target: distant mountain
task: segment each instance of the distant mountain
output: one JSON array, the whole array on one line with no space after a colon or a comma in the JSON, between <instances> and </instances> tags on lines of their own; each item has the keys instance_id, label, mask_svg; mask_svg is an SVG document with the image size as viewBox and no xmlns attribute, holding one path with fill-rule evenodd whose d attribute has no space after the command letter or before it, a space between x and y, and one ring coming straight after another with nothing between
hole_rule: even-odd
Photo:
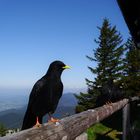
<instances>
[{"instance_id":1,"label":"distant mountain","mask_svg":"<svg viewBox=\"0 0 140 140\"><path fill-rule=\"evenodd\" d=\"M63 95L61 99L60 98L59 106L76 106L77 105L77 101L76 98L75 98L73 93L66 93L64 94Z\"/></svg>"},{"instance_id":2,"label":"distant mountain","mask_svg":"<svg viewBox=\"0 0 140 140\"><path fill-rule=\"evenodd\" d=\"M20 128L22 123L23 118L27 107L26 104L24 107L15 109L10 109L5 111L1 111L0 114L0 123L4 124L7 128ZM65 95L64 93L60 101L57 109L54 115L54 116L58 118L62 118L66 116L74 114L75 111L74 110L77 103L77 102L73 94L71 93L66 93ZM45 123L47 119L47 118L46 115L43 119Z\"/></svg>"}]
</instances>

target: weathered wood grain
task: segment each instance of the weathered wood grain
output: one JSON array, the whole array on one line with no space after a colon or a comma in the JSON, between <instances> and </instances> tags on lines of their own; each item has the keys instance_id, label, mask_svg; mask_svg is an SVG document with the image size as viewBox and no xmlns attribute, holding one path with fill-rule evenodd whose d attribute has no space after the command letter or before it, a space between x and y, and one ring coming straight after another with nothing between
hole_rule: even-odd
<instances>
[{"instance_id":1,"label":"weathered wood grain","mask_svg":"<svg viewBox=\"0 0 140 140\"><path fill-rule=\"evenodd\" d=\"M81 113L77 114L61 119L59 124L48 123L39 128L33 128L19 132L10 136L7 136L0 138L0 140L73 140L78 136L84 132L85 132L87 128L96 123L101 121L122 108L127 104L129 100L128 99L124 99L122 100L117 102L110 105L105 105L101 107L94 109L88 110Z\"/></svg>"}]
</instances>

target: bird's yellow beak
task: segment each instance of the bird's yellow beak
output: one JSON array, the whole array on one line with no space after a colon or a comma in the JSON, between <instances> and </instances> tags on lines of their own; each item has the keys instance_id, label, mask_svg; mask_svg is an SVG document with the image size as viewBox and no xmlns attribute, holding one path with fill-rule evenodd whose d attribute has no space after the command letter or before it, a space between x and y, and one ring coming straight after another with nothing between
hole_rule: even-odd
<instances>
[{"instance_id":1,"label":"bird's yellow beak","mask_svg":"<svg viewBox=\"0 0 140 140\"><path fill-rule=\"evenodd\" d=\"M65 69L70 69L71 67L67 65L66 64L65 66L61 68Z\"/></svg>"}]
</instances>

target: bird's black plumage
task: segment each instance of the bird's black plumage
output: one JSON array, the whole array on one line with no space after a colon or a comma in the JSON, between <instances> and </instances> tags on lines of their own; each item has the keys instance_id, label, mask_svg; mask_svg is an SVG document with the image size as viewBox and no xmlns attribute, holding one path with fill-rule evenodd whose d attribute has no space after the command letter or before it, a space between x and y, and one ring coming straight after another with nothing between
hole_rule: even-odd
<instances>
[{"instance_id":1,"label":"bird's black plumage","mask_svg":"<svg viewBox=\"0 0 140 140\"><path fill-rule=\"evenodd\" d=\"M61 81L61 77L62 71L66 68L68 68L63 62L59 61L55 61L51 63L47 72L41 79L37 81L33 87L33 88L30 95L27 110L24 117L22 128L22 130L30 128L34 126L36 122L36 117L38 117L40 123L42 123L42 119L44 115L48 113L52 114L56 110L59 100L62 95L63 88L63 84Z\"/></svg>"}]
</instances>

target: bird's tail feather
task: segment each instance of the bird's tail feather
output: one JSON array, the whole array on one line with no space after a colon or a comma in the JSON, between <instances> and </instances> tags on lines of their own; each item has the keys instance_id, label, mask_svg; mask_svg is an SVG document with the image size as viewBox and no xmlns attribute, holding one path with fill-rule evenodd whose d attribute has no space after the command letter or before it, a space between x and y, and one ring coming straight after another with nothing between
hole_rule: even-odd
<instances>
[{"instance_id":1,"label":"bird's tail feather","mask_svg":"<svg viewBox=\"0 0 140 140\"><path fill-rule=\"evenodd\" d=\"M32 110L31 112L28 108L25 114L22 126L21 130L23 130L33 127L36 123L36 116L33 112L32 114Z\"/></svg>"}]
</instances>

